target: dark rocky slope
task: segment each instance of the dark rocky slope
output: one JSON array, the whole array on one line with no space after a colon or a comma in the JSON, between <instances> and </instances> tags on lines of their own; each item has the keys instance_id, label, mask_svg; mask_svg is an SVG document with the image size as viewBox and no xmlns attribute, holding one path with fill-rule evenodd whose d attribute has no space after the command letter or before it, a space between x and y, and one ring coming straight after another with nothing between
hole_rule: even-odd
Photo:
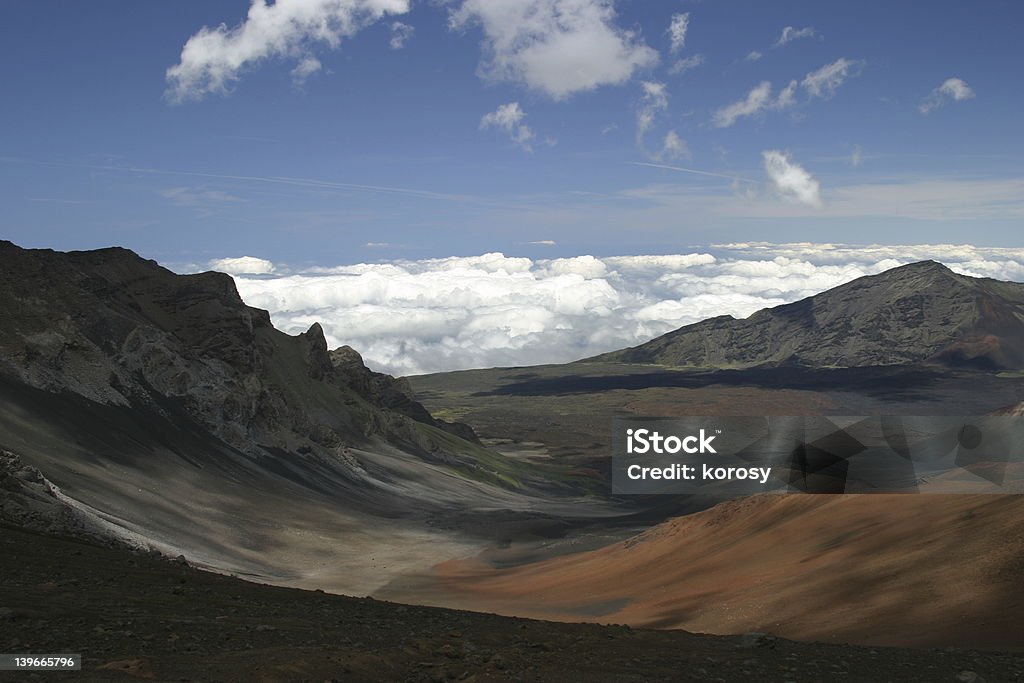
<instances>
[{"instance_id":1,"label":"dark rocky slope","mask_svg":"<svg viewBox=\"0 0 1024 683\"><path fill-rule=\"evenodd\" d=\"M990 369L1024 369L1024 284L962 276L936 262L925 261L864 277L801 301L760 311L743 320L724 315L681 328L638 346L592 358L588 362L646 363L684 367L721 368L791 365L818 367L861 367L934 363Z\"/></svg>"},{"instance_id":2,"label":"dark rocky slope","mask_svg":"<svg viewBox=\"0 0 1024 683\"><path fill-rule=\"evenodd\" d=\"M330 353L319 323L295 338L273 328L268 312L244 305L229 275L211 272L181 277L124 249L64 253L21 249L8 242L0 242L0 314L5 322L0 331L0 374L11 380L52 393L70 393L104 405L140 407L168 415L167 402L174 403L231 446L254 455L273 449L303 453L330 452L377 435L400 445L429 452L440 445L404 418L471 437L471 431L438 421L414 401L402 381L367 370L358 354L347 347Z\"/></svg>"},{"instance_id":3,"label":"dark rocky slope","mask_svg":"<svg viewBox=\"0 0 1024 683\"><path fill-rule=\"evenodd\" d=\"M294 337L274 329L266 311L244 305L230 277L219 272L179 276L122 248L68 253L25 249L0 241L0 447L20 459L8 469L23 473L0 498L28 505L6 506L6 519L17 521L22 507L62 529L83 510L93 526L130 544L147 546L212 567L278 582L359 593L368 592L398 571L431 563L542 526L594 514L593 506L573 506L568 490L530 464L513 461L481 446L469 427L436 420L414 400L405 381L370 371L352 348L329 351L319 324ZM59 501L39 490L29 505L23 468L32 468L62 492Z\"/></svg>"}]
</instances>

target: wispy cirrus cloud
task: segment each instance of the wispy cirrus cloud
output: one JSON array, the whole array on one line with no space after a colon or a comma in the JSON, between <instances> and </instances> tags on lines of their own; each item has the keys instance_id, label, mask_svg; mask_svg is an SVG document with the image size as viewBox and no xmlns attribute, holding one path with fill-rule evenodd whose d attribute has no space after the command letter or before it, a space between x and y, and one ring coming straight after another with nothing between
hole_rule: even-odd
<instances>
[{"instance_id":1,"label":"wispy cirrus cloud","mask_svg":"<svg viewBox=\"0 0 1024 683\"><path fill-rule=\"evenodd\" d=\"M482 130L492 128L505 131L513 142L528 152L532 151L532 142L536 136L532 129L524 123L526 114L521 108L518 102L512 102L499 106L495 111L484 114L479 125Z\"/></svg>"},{"instance_id":2,"label":"wispy cirrus cloud","mask_svg":"<svg viewBox=\"0 0 1024 683\"><path fill-rule=\"evenodd\" d=\"M685 46L690 20L690 12L674 14L671 18L669 27L667 31L670 37L670 51L674 54L680 52Z\"/></svg>"},{"instance_id":3,"label":"wispy cirrus cloud","mask_svg":"<svg viewBox=\"0 0 1024 683\"><path fill-rule=\"evenodd\" d=\"M213 203L234 202L244 201L240 197L222 190L207 189L178 186L160 190L160 195L174 203L183 206L199 206Z\"/></svg>"},{"instance_id":4,"label":"wispy cirrus cloud","mask_svg":"<svg viewBox=\"0 0 1024 683\"><path fill-rule=\"evenodd\" d=\"M770 81L763 81L748 92L745 98L727 105L715 111L712 116L712 124L718 128L730 127L743 118L753 117L767 110L779 110L794 106L795 83L791 81L776 97L772 97L772 85Z\"/></svg>"},{"instance_id":5,"label":"wispy cirrus cloud","mask_svg":"<svg viewBox=\"0 0 1024 683\"><path fill-rule=\"evenodd\" d=\"M741 119L756 116L767 110L785 110L797 105L797 92L798 86L803 89L809 99L817 98L826 99L832 97L840 86L849 78L855 75L862 62L845 58L841 58L809 73L799 82L792 80L773 97L771 81L763 81L749 91L745 98L719 108L712 114L712 124L719 129L731 126Z\"/></svg>"},{"instance_id":6,"label":"wispy cirrus cloud","mask_svg":"<svg viewBox=\"0 0 1024 683\"><path fill-rule=\"evenodd\" d=\"M688 57L676 60L669 69L670 75L681 75L702 65L705 60L704 56L700 54L696 54Z\"/></svg>"},{"instance_id":7,"label":"wispy cirrus cloud","mask_svg":"<svg viewBox=\"0 0 1024 683\"><path fill-rule=\"evenodd\" d=\"M973 99L975 94L972 88L962 79L954 77L948 79L934 89L919 107L920 113L927 115L951 101L956 102Z\"/></svg>"},{"instance_id":8,"label":"wispy cirrus cloud","mask_svg":"<svg viewBox=\"0 0 1024 683\"><path fill-rule=\"evenodd\" d=\"M392 50L399 50L403 49L414 34L415 30L412 25L399 21L395 21L390 26L390 34L389 45Z\"/></svg>"},{"instance_id":9,"label":"wispy cirrus cloud","mask_svg":"<svg viewBox=\"0 0 1024 683\"><path fill-rule=\"evenodd\" d=\"M688 144L679 136L675 130L670 130L666 134L662 142L661 148L656 157L661 160L671 161L683 158L689 158L691 154Z\"/></svg>"},{"instance_id":10,"label":"wispy cirrus cloud","mask_svg":"<svg viewBox=\"0 0 1024 683\"><path fill-rule=\"evenodd\" d=\"M773 45L776 48L781 47L796 40L816 37L821 39L821 37L814 27L810 26L799 28L791 26L785 26L782 31L779 37Z\"/></svg>"},{"instance_id":11,"label":"wispy cirrus cloud","mask_svg":"<svg viewBox=\"0 0 1024 683\"><path fill-rule=\"evenodd\" d=\"M292 69L291 74L293 81L297 87L304 84L308 78L322 69L322 64L319 59L311 55L307 55Z\"/></svg>"},{"instance_id":12,"label":"wispy cirrus cloud","mask_svg":"<svg viewBox=\"0 0 1024 683\"><path fill-rule=\"evenodd\" d=\"M645 136L655 123L656 118L668 109L668 95L666 83L652 81L641 81L642 96L637 106L636 117L636 145L643 150Z\"/></svg>"},{"instance_id":13,"label":"wispy cirrus cloud","mask_svg":"<svg viewBox=\"0 0 1024 683\"><path fill-rule=\"evenodd\" d=\"M801 86L811 97L828 98L834 95L836 91L847 79L856 74L856 70L861 66L862 62L845 58L840 58L835 61L807 74L801 82Z\"/></svg>"},{"instance_id":14,"label":"wispy cirrus cloud","mask_svg":"<svg viewBox=\"0 0 1024 683\"><path fill-rule=\"evenodd\" d=\"M657 119L668 110L668 95L666 83L650 81L643 81L641 85L643 94L637 106L636 117L636 146L648 158L659 161L670 161L690 156L690 151L687 144L674 129L666 132L657 148L651 150L647 143L648 134L654 126Z\"/></svg>"}]
</instances>

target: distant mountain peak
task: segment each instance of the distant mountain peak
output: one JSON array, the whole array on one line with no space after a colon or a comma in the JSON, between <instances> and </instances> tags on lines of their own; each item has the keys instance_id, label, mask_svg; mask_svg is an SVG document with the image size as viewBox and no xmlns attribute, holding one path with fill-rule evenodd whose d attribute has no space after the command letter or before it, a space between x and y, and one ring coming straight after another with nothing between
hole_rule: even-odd
<instances>
[{"instance_id":1,"label":"distant mountain peak","mask_svg":"<svg viewBox=\"0 0 1024 683\"><path fill-rule=\"evenodd\" d=\"M733 368L779 365L797 365L823 367L855 367L933 363L984 368L1024 369L1024 284L961 276L937 261L926 260L897 267L876 275L862 277L806 299L757 312L744 320L720 316L675 330L639 346L588 359L603 362L647 363L688 367Z\"/></svg>"}]
</instances>

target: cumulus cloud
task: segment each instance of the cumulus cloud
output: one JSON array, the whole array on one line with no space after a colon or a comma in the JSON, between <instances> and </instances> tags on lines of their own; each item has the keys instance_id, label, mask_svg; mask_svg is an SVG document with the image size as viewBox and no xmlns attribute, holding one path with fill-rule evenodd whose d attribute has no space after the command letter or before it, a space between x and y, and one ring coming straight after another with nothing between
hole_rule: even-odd
<instances>
[{"instance_id":1,"label":"cumulus cloud","mask_svg":"<svg viewBox=\"0 0 1024 683\"><path fill-rule=\"evenodd\" d=\"M773 47L781 47L795 40L806 38L810 38L818 36L814 27L810 27L796 28L792 26L786 26L782 31L780 36Z\"/></svg>"},{"instance_id":2,"label":"cumulus cloud","mask_svg":"<svg viewBox=\"0 0 1024 683\"><path fill-rule=\"evenodd\" d=\"M772 187L783 198L797 203L816 207L821 205L820 184L806 169L794 162L787 153L776 150L767 150L762 152L764 168Z\"/></svg>"},{"instance_id":3,"label":"cumulus cloud","mask_svg":"<svg viewBox=\"0 0 1024 683\"><path fill-rule=\"evenodd\" d=\"M404 48L406 44L412 37L414 33L414 27L401 21L395 21L390 26L390 36L389 45L392 50L400 50Z\"/></svg>"},{"instance_id":4,"label":"cumulus cloud","mask_svg":"<svg viewBox=\"0 0 1024 683\"><path fill-rule=\"evenodd\" d=\"M274 263L265 259L249 256L216 259L209 261L207 265L212 270L235 275L264 275L274 273L276 269Z\"/></svg>"},{"instance_id":5,"label":"cumulus cloud","mask_svg":"<svg viewBox=\"0 0 1024 683\"><path fill-rule=\"evenodd\" d=\"M670 25L667 31L670 37L670 51L674 54L679 52L685 47L685 43L689 26L690 15L687 11L686 13L677 13L671 17Z\"/></svg>"},{"instance_id":6,"label":"cumulus cloud","mask_svg":"<svg viewBox=\"0 0 1024 683\"><path fill-rule=\"evenodd\" d=\"M252 0L246 18L233 29L224 24L213 28L204 27L188 39L181 52L179 62L167 70L167 98L174 103L227 92L243 71L266 59L277 58L308 59L309 50L318 44L336 49L344 39L386 16L403 14L409 11L409 0L278 0L271 5L265 0Z\"/></svg>"},{"instance_id":7,"label":"cumulus cloud","mask_svg":"<svg viewBox=\"0 0 1024 683\"><path fill-rule=\"evenodd\" d=\"M715 127L722 128L728 127L733 125L742 118L755 116L766 110L778 110L790 107L795 104L795 82L791 82L773 99L772 94L772 84L768 81L763 81L749 91L745 98L725 106L715 111L712 116L712 123Z\"/></svg>"},{"instance_id":8,"label":"cumulus cloud","mask_svg":"<svg viewBox=\"0 0 1024 683\"><path fill-rule=\"evenodd\" d=\"M483 30L486 56L479 71L489 79L517 82L544 93L555 99L564 99L574 94L607 85L620 85L630 80L636 71L652 66L658 62L658 53L641 41L634 33L616 26L612 0L462 0L452 11L449 22L454 29L478 24Z\"/></svg>"},{"instance_id":9,"label":"cumulus cloud","mask_svg":"<svg viewBox=\"0 0 1024 683\"><path fill-rule=\"evenodd\" d=\"M535 134L524 122L526 115L517 101L498 106L495 111L485 114L482 118L480 124L481 129L495 128L506 132L515 143L527 151L532 151L531 142L535 139Z\"/></svg>"},{"instance_id":10,"label":"cumulus cloud","mask_svg":"<svg viewBox=\"0 0 1024 683\"><path fill-rule=\"evenodd\" d=\"M833 96L838 87L842 85L853 73L856 68L860 66L861 62L844 58L841 58L835 61L807 74L801 84L811 97L827 98Z\"/></svg>"},{"instance_id":11,"label":"cumulus cloud","mask_svg":"<svg viewBox=\"0 0 1024 683\"><path fill-rule=\"evenodd\" d=\"M702 54L699 54L676 60L669 69L670 75L681 75L689 71L698 67L704 63L705 59Z\"/></svg>"},{"instance_id":12,"label":"cumulus cloud","mask_svg":"<svg viewBox=\"0 0 1024 683\"><path fill-rule=\"evenodd\" d=\"M919 111L924 115L928 115L934 110L945 105L948 101L962 101L974 98L975 94L972 88L962 79L953 77L946 80L938 87L934 89L919 107Z\"/></svg>"},{"instance_id":13,"label":"cumulus cloud","mask_svg":"<svg viewBox=\"0 0 1024 683\"><path fill-rule=\"evenodd\" d=\"M687 324L717 315L746 316L762 308L796 300L860 277L914 261L936 259L966 274L1024 281L1024 249L999 249L957 245L880 246L876 245L742 243L710 246L706 251L684 254L546 259L511 258L502 254L358 264L288 273L279 269L272 275L236 275L236 282L246 303L270 310L275 325L292 333L304 332L312 322L322 322L332 347L347 343L360 351L373 368L397 374L568 361L636 344Z\"/></svg>"}]
</instances>

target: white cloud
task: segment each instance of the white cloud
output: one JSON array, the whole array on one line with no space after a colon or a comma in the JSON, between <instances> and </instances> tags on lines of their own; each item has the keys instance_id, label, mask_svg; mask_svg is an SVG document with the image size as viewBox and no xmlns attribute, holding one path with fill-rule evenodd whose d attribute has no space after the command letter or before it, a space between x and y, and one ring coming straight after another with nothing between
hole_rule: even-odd
<instances>
[{"instance_id":1,"label":"white cloud","mask_svg":"<svg viewBox=\"0 0 1024 683\"><path fill-rule=\"evenodd\" d=\"M667 131L659 148L653 151L648 150L645 138L647 134L653 126L658 116L666 111L668 107L668 95L665 83L642 81L643 95L637 108L637 115L636 144L641 151L650 158L659 161L669 161L690 156L690 151L687 144L674 129Z\"/></svg>"},{"instance_id":2,"label":"white cloud","mask_svg":"<svg viewBox=\"0 0 1024 683\"><path fill-rule=\"evenodd\" d=\"M756 116L766 110L782 110L796 106L797 80L791 80L773 99L772 94L772 84L768 81L763 81L748 92L745 98L724 106L713 113L712 123L715 127L722 128L734 125L739 119ZM836 61L807 74L800 83L810 97L826 98L831 97L842 83L853 74L853 70L862 62L841 58Z\"/></svg>"},{"instance_id":3,"label":"white cloud","mask_svg":"<svg viewBox=\"0 0 1024 683\"><path fill-rule=\"evenodd\" d=\"M556 241L552 240L537 240L535 241L528 242L528 244L542 246L557 246Z\"/></svg>"},{"instance_id":4,"label":"white cloud","mask_svg":"<svg viewBox=\"0 0 1024 683\"><path fill-rule=\"evenodd\" d=\"M752 50L745 56L744 61L750 62L754 62L758 61L763 58L763 53L756 50Z\"/></svg>"},{"instance_id":5,"label":"white cloud","mask_svg":"<svg viewBox=\"0 0 1024 683\"><path fill-rule=\"evenodd\" d=\"M515 143L527 151L532 151L531 143L535 136L534 132L523 122L526 116L525 112L521 109L518 101L501 105L494 111L483 116L480 123L480 129L496 128L505 131Z\"/></svg>"},{"instance_id":6,"label":"white cloud","mask_svg":"<svg viewBox=\"0 0 1024 683\"><path fill-rule=\"evenodd\" d=\"M697 54L681 59L676 60L668 70L671 75L680 75L698 67L704 63L705 59L702 54Z\"/></svg>"},{"instance_id":7,"label":"white cloud","mask_svg":"<svg viewBox=\"0 0 1024 683\"><path fill-rule=\"evenodd\" d=\"M771 100L771 82L763 81L748 92L747 96L743 99L732 103L715 111L712 118L713 124L717 127L722 128L731 126L741 118L753 116L764 110L769 104Z\"/></svg>"},{"instance_id":8,"label":"white cloud","mask_svg":"<svg viewBox=\"0 0 1024 683\"><path fill-rule=\"evenodd\" d=\"M754 116L768 109L779 110L791 107L795 104L795 82L790 82L779 94L776 98L772 98L772 84L768 81L763 81L749 91L745 98L720 108L713 113L712 122L715 127L722 128L734 125L739 119Z\"/></svg>"},{"instance_id":9,"label":"white cloud","mask_svg":"<svg viewBox=\"0 0 1024 683\"><path fill-rule=\"evenodd\" d=\"M861 64L861 62L844 58L841 58L835 61L807 74L800 85L813 97L827 98L833 96L836 90L846 79L852 75L852 71Z\"/></svg>"},{"instance_id":10,"label":"white cloud","mask_svg":"<svg viewBox=\"0 0 1024 683\"><path fill-rule=\"evenodd\" d=\"M691 153L687 144L674 130L669 130L663 141L660 153L657 155L660 160L670 161L682 158L689 158Z\"/></svg>"},{"instance_id":11,"label":"white cloud","mask_svg":"<svg viewBox=\"0 0 1024 683\"><path fill-rule=\"evenodd\" d=\"M478 23L483 31L486 57L480 71L486 78L516 82L545 93L556 100L606 85L620 85L630 80L636 71L653 66L658 60L657 52L645 44L633 33L615 26L612 0L463 0L451 13L450 23L455 29Z\"/></svg>"},{"instance_id":12,"label":"white cloud","mask_svg":"<svg viewBox=\"0 0 1024 683\"><path fill-rule=\"evenodd\" d=\"M400 374L489 366L563 362L640 343L665 332L714 315L729 314L742 317L764 307L794 301L860 277L914 261L935 258L966 274L1024 281L1024 249L992 249L962 245L879 246L875 245L745 243L713 246L712 253L607 257L581 256L573 258L533 260L496 254L318 268L299 273L235 277L240 292L248 304L269 309L275 324L290 333L304 332L314 320L323 323L332 348L347 343L360 351L373 368Z\"/></svg>"},{"instance_id":13,"label":"white cloud","mask_svg":"<svg viewBox=\"0 0 1024 683\"><path fill-rule=\"evenodd\" d=\"M670 51L674 54L678 53L684 48L690 21L690 15L687 11L686 13L678 13L672 16L668 32L670 39Z\"/></svg>"},{"instance_id":14,"label":"white cloud","mask_svg":"<svg viewBox=\"0 0 1024 683\"><path fill-rule=\"evenodd\" d=\"M310 56L305 56L291 72L292 80L297 86L301 86L312 75L322 69L322 64L316 57Z\"/></svg>"},{"instance_id":15,"label":"white cloud","mask_svg":"<svg viewBox=\"0 0 1024 683\"><path fill-rule=\"evenodd\" d=\"M249 256L216 259L209 261L207 265L210 269L235 275L264 275L274 273L276 268L274 263L265 259Z\"/></svg>"},{"instance_id":16,"label":"white cloud","mask_svg":"<svg viewBox=\"0 0 1024 683\"><path fill-rule=\"evenodd\" d=\"M666 111L668 106L668 95L665 83L649 81L642 81L641 86L643 93L636 112L636 144L641 150L645 149L644 139L647 133L652 127L658 115Z\"/></svg>"},{"instance_id":17,"label":"white cloud","mask_svg":"<svg viewBox=\"0 0 1024 683\"><path fill-rule=\"evenodd\" d=\"M390 36L389 45L392 50L400 50L404 48L406 44L412 37L415 30L413 26L400 21L395 21L390 26Z\"/></svg>"},{"instance_id":18,"label":"white cloud","mask_svg":"<svg viewBox=\"0 0 1024 683\"><path fill-rule=\"evenodd\" d=\"M773 105L775 109L783 109L791 107L795 105L796 101L795 97L797 88L797 81L791 80L789 84L780 91Z\"/></svg>"},{"instance_id":19,"label":"white cloud","mask_svg":"<svg viewBox=\"0 0 1024 683\"><path fill-rule=\"evenodd\" d=\"M792 161L788 153L776 150L767 150L762 152L765 171L772 186L783 198L802 204L816 207L821 205L820 184L812 175L801 166Z\"/></svg>"},{"instance_id":20,"label":"white cloud","mask_svg":"<svg viewBox=\"0 0 1024 683\"><path fill-rule=\"evenodd\" d=\"M171 102L179 102L227 92L245 69L269 58L307 59L310 47L321 44L333 49L338 47L342 41L385 16L403 14L409 11L409 0L280 0L270 5L265 0L252 0L245 20L232 29L223 24L214 28L204 27L188 39L182 50L179 62L167 70L166 77L168 85L166 95Z\"/></svg>"},{"instance_id":21,"label":"white cloud","mask_svg":"<svg viewBox=\"0 0 1024 683\"><path fill-rule=\"evenodd\" d=\"M953 77L948 79L941 85L933 90L919 107L920 113L927 115L936 109L943 106L950 101L962 101L974 98L975 94L972 88L962 79Z\"/></svg>"},{"instance_id":22,"label":"white cloud","mask_svg":"<svg viewBox=\"0 0 1024 683\"><path fill-rule=\"evenodd\" d=\"M776 42L773 47L780 47L798 39L816 37L818 35L814 27L806 27L798 29L792 26L785 26L779 38Z\"/></svg>"}]
</instances>

